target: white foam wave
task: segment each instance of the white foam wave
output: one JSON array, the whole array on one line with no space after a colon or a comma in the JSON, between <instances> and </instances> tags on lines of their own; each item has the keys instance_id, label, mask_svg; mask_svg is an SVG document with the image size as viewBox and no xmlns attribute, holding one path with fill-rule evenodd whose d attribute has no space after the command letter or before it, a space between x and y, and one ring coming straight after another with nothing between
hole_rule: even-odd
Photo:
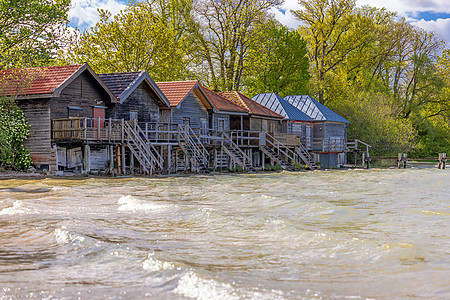
<instances>
[{"instance_id":1,"label":"white foam wave","mask_svg":"<svg viewBox=\"0 0 450 300\"><path fill-rule=\"evenodd\" d=\"M239 299L233 287L229 284L221 283L211 279L204 279L200 278L197 274L192 271L190 271L181 277L175 290L175 292L186 297L193 298L200 300L205 299L205 300L214 299Z\"/></svg>"},{"instance_id":2,"label":"white foam wave","mask_svg":"<svg viewBox=\"0 0 450 300\"><path fill-rule=\"evenodd\" d=\"M169 262L161 261L155 258L154 259L154 254L149 254L148 258L143 262L143 269L147 271L152 272L167 270L173 269L175 268L173 264Z\"/></svg>"},{"instance_id":3,"label":"white foam wave","mask_svg":"<svg viewBox=\"0 0 450 300\"><path fill-rule=\"evenodd\" d=\"M0 211L0 215L10 215L23 214L29 212L29 209L24 208L23 206L23 202L19 200L18 200L14 202L12 207L8 207L3 209Z\"/></svg>"},{"instance_id":4,"label":"white foam wave","mask_svg":"<svg viewBox=\"0 0 450 300\"><path fill-rule=\"evenodd\" d=\"M157 204L153 202L144 201L137 199L130 195L126 195L128 196L123 196L118 200L118 204L120 204L119 211L151 211L158 212L166 210L173 207L173 205L167 205Z\"/></svg>"},{"instance_id":5,"label":"white foam wave","mask_svg":"<svg viewBox=\"0 0 450 300\"><path fill-rule=\"evenodd\" d=\"M83 242L85 239L86 238L78 236L74 236L70 233L67 231L65 226L60 227L62 228L58 228L54 230L54 235L56 239L57 243L62 244L66 244L72 241L77 240Z\"/></svg>"}]
</instances>

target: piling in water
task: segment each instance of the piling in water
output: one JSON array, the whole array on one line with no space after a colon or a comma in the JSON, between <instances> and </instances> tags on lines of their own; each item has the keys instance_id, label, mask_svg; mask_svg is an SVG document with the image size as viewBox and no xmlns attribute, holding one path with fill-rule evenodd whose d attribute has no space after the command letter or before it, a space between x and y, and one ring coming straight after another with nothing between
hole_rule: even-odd
<instances>
[{"instance_id":1,"label":"piling in water","mask_svg":"<svg viewBox=\"0 0 450 300\"><path fill-rule=\"evenodd\" d=\"M438 160L439 160L438 164L438 168L441 169L445 169L446 161L447 160L446 153L439 153L439 157Z\"/></svg>"}]
</instances>

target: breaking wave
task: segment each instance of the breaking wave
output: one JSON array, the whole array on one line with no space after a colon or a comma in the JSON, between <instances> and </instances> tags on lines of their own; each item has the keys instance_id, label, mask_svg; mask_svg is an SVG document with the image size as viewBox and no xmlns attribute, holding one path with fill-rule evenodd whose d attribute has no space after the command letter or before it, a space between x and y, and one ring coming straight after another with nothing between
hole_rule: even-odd
<instances>
[{"instance_id":1,"label":"breaking wave","mask_svg":"<svg viewBox=\"0 0 450 300\"><path fill-rule=\"evenodd\" d=\"M23 207L23 202L19 200L18 200L14 202L12 207L8 207L3 209L0 211L0 215L9 215L24 214L29 212L29 209Z\"/></svg>"},{"instance_id":2,"label":"breaking wave","mask_svg":"<svg viewBox=\"0 0 450 300\"><path fill-rule=\"evenodd\" d=\"M126 195L128 196L123 196L118 200L118 204L120 204L119 211L131 212L136 211L147 211L160 212L174 207L173 205L161 204L159 204L152 202L140 200L130 195Z\"/></svg>"}]
</instances>

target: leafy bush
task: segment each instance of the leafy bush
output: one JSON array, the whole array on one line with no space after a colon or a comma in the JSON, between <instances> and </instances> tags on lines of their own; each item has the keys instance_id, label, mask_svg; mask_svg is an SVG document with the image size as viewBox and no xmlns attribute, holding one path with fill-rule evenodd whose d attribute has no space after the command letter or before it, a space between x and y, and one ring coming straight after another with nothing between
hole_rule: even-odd
<instances>
[{"instance_id":1,"label":"leafy bush","mask_svg":"<svg viewBox=\"0 0 450 300\"><path fill-rule=\"evenodd\" d=\"M31 164L31 157L28 151L23 147L22 143L29 135L29 131L30 127L20 108L19 108L12 97L1 97L0 100L0 167L3 168L27 169Z\"/></svg>"}]
</instances>

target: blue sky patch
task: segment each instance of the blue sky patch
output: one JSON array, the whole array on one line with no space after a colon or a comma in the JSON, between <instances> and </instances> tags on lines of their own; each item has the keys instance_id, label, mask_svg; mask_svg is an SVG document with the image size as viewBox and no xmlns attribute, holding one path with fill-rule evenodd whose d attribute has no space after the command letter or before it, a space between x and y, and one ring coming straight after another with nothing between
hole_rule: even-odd
<instances>
[{"instance_id":1,"label":"blue sky patch","mask_svg":"<svg viewBox=\"0 0 450 300\"><path fill-rule=\"evenodd\" d=\"M417 12L413 14L415 19L419 19L419 20L423 19L426 21L430 21L438 19L450 19L450 15L449 13L445 13L428 11L424 11L422 12Z\"/></svg>"}]
</instances>

